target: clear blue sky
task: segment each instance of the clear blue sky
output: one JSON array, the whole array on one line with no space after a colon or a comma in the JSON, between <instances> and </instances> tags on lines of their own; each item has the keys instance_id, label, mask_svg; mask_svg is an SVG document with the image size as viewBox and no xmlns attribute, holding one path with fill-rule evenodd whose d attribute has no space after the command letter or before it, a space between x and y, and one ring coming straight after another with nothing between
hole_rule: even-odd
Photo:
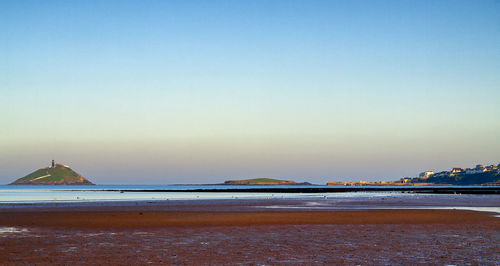
<instances>
[{"instance_id":1,"label":"clear blue sky","mask_svg":"<svg viewBox=\"0 0 500 266\"><path fill-rule=\"evenodd\" d=\"M341 180L389 180L415 175L424 170L439 170L500 162L500 2L492 0L476 1L356 1L14 1L0 1L0 183L7 183L49 163L51 159L67 164L96 183L149 183L156 184L221 182L229 178L273 177L320 183Z\"/></svg>"}]
</instances>

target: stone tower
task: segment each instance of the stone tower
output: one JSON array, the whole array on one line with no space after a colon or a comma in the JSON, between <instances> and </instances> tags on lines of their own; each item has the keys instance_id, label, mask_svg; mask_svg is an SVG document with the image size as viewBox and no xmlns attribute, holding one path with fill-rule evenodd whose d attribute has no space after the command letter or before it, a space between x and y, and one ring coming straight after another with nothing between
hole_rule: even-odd
<instances>
[{"instance_id":1,"label":"stone tower","mask_svg":"<svg viewBox=\"0 0 500 266\"><path fill-rule=\"evenodd\" d=\"M56 161L52 160L52 165L51 163L52 166L50 167L54 168L55 166L55 162Z\"/></svg>"}]
</instances>

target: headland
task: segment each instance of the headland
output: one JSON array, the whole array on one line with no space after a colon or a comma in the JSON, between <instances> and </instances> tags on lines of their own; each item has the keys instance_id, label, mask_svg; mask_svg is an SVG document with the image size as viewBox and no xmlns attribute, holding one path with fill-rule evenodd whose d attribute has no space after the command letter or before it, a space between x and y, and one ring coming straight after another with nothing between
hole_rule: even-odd
<instances>
[{"instance_id":1,"label":"headland","mask_svg":"<svg viewBox=\"0 0 500 266\"><path fill-rule=\"evenodd\" d=\"M52 160L51 166L47 167L41 168L23 177L18 179L9 185L94 185L94 184L73 170L67 165L57 164Z\"/></svg>"}]
</instances>

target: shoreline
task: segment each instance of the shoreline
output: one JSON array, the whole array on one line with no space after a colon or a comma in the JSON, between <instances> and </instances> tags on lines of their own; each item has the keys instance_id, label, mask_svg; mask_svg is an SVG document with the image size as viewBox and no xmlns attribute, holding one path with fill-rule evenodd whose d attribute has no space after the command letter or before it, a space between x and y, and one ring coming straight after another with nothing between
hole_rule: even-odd
<instances>
[{"instance_id":1,"label":"shoreline","mask_svg":"<svg viewBox=\"0 0 500 266\"><path fill-rule=\"evenodd\" d=\"M222 207L226 206L255 207L262 207L276 205L295 207L305 207L313 209L320 206L327 207L333 210L352 209L363 209L361 208L371 209L375 207L405 208L412 207L420 208L431 207L500 207L500 195L476 194L451 195L435 194L398 194L387 193L382 195L372 194L361 194L355 197L351 197L337 196L336 194L324 195L305 195L298 197L240 197L233 196L226 198L162 198L154 199L96 200L54 201L10 202L0 202L0 212L4 210L21 209L68 208L117 207L128 207L132 206L148 208L157 207L161 208L164 207L183 206L193 208L200 206Z\"/></svg>"},{"instance_id":2,"label":"shoreline","mask_svg":"<svg viewBox=\"0 0 500 266\"><path fill-rule=\"evenodd\" d=\"M465 196L465 198L444 198L435 196L429 197L402 199L396 197L392 198L316 199L247 199L159 201L155 202L118 202L78 204L41 204L4 207L0 206L0 226L23 226L100 227L126 227L201 226L205 225L218 226L305 224L415 224L439 223L443 224L454 223L474 223L485 221L500 225L498 200L496 196Z\"/></svg>"}]
</instances>

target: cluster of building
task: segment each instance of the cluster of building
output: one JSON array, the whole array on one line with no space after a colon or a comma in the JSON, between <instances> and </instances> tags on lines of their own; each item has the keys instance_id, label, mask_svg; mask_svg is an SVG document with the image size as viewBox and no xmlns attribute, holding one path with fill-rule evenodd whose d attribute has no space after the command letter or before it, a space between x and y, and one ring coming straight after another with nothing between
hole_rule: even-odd
<instances>
[{"instance_id":1,"label":"cluster of building","mask_svg":"<svg viewBox=\"0 0 500 266\"><path fill-rule=\"evenodd\" d=\"M435 173L436 172L430 171L426 171L419 174L419 178L422 179L426 179L430 177L452 176L466 174L464 175L474 174L478 174L488 172L492 172L496 171L496 172L500 173L500 164L496 165L494 165L484 166L479 164L474 168L468 168L464 169L460 168L452 168L451 171L443 171Z\"/></svg>"}]
</instances>

